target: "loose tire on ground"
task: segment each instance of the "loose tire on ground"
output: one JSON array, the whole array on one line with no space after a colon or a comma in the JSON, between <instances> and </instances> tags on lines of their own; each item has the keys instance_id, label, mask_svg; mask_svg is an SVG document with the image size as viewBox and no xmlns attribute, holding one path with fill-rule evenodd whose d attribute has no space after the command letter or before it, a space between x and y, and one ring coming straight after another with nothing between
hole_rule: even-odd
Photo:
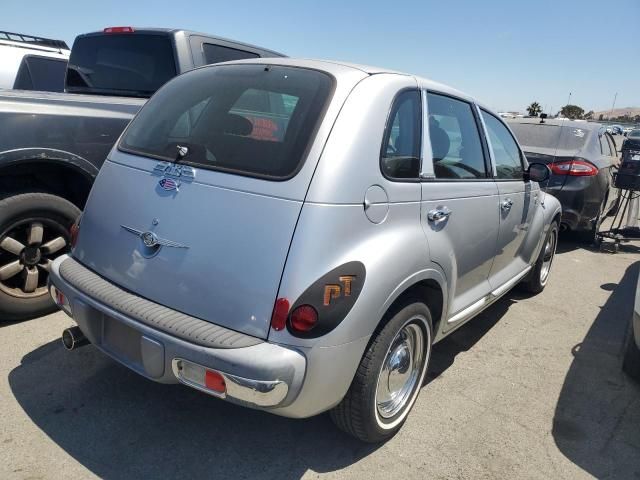
<instances>
[{"instance_id":1,"label":"loose tire on ground","mask_svg":"<svg viewBox=\"0 0 640 480\"><path fill-rule=\"evenodd\" d=\"M50 263L53 259L69 250L69 229L80 214L80 210L71 202L52 194L31 192L13 195L0 199L0 321L15 321L37 317L54 311L55 307L46 289L46 284Z\"/></svg>"},{"instance_id":2,"label":"loose tire on ground","mask_svg":"<svg viewBox=\"0 0 640 480\"><path fill-rule=\"evenodd\" d=\"M408 299L387 314L387 321L381 329L375 333L362 359L352 383L343 401L330 412L332 420L340 429L364 442L374 443L384 441L392 437L401 427L415 402L423 383L430 357L433 334L432 319L428 306L415 299ZM404 394L392 398L405 399L395 404L391 401L382 401L388 399L386 386L390 385L406 374L407 370L403 370L403 341L415 338L413 343L422 345L414 351L414 375L406 378L415 378L415 383L400 392ZM401 365L398 369L391 371L390 365ZM417 335L421 335L421 340L417 340ZM403 385L410 385L408 380ZM384 366L389 367L383 372ZM396 411L390 405L395 405Z\"/></svg>"}]
</instances>

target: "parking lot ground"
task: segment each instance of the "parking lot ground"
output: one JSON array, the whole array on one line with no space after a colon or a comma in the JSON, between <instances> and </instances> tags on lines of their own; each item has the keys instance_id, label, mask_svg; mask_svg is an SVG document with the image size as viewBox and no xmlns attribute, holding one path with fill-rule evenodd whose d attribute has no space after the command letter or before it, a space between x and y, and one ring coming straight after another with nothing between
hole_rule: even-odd
<instances>
[{"instance_id":1,"label":"parking lot ground","mask_svg":"<svg viewBox=\"0 0 640 480\"><path fill-rule=\"evenodd\" d=\"M540 296L528 298L514 291L435 347L429 378L408 421L399 434L384 445L363 445L336 430L326 415L306 420L291 420L237 407L181 386L159 385L139 377L89 346L73 352L65 352L59 340L60 331L72 322L61 313L22 323L0 326L0 478L219 478L541 478L638 478L640 474L640 388L621 372L622 343L632 311L632 301L640 265L639 248L628 245L616 255L596 252L565 239L560 245L548 287Z\"/></svg>"}]
</instances>

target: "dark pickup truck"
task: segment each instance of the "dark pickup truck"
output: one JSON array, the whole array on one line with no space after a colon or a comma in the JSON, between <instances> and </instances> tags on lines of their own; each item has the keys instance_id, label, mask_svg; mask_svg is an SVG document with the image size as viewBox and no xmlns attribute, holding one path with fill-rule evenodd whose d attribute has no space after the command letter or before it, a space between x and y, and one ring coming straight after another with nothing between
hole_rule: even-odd
<instances>
[{"instance_id":1,"label":"dark pickup truck","mask_svg":"<svg viewBox=\"0 0 640 480\"><path fill-rule=\"evenodd\" d=\"M0 90L0 237L0 320L18 320L42 315L55 309L46 289L49 265L54 258L68 251L72 238L71 228L83 208L93 182L108 153L130 120L152 94L168 80L181 73L203 65L231 60L261 57L282 57L279 53L253 46L189 31L169 29L140 29L129 27L111 27L103 31L78 36L73 45L65 79L65 93L34 92Z\"/></svg>"}]
</instances>

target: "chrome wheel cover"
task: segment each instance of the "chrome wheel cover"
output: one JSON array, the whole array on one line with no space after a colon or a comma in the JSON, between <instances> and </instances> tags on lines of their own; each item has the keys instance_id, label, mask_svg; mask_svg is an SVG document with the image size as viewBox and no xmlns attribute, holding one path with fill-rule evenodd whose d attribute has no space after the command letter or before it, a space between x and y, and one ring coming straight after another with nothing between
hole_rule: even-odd
<instances>
[{"instance_id":1,"label":"chrome wheel cover","mask_svg":"<svg viewBox=\"0 0 640 480\"><path fill-rule=\"evenodd\" d=\"M423 378L425 364L429 354L430 343L424 329L417 323L425 320L421 318L417 317L409 320L398 332L389 346L380 370L377 382L375 400L377 414L383 421L391 419L399 414L415 396L416 390L420 387L419 383Z\"/></svg>"},{"instance_id":2,"label":"chrome wheel cover","mask_svg":"<svg viewBox=\"0 0 640 480\"><path fill-rule=\"evenodd\" d=\"M540 284L545 285L548 279L551 267L552 262L555 254L557 243L557 238L558 234L556 228L550 232L543 248L543 261L542 266L540 272Z\"/></svg>"}]
</instances>

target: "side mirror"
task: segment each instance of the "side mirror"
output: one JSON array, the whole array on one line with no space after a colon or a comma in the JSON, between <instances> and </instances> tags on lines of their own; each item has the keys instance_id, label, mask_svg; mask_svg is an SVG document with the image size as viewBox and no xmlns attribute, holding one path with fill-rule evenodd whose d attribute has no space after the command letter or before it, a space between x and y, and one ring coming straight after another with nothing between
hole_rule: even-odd
<instances>
[{"instance_id":1,"label":"side mirror","mask_svg":"<svg viewBox=\"0 0 640 480\"><path fill-rule=\"evenodd\" d=\"M548 166L542 163L531 163L528 168L524 173L524 177L525 181L534 181L539 183L548 180L551 174L551 171Z\"/></svg>"}]
</instances>

